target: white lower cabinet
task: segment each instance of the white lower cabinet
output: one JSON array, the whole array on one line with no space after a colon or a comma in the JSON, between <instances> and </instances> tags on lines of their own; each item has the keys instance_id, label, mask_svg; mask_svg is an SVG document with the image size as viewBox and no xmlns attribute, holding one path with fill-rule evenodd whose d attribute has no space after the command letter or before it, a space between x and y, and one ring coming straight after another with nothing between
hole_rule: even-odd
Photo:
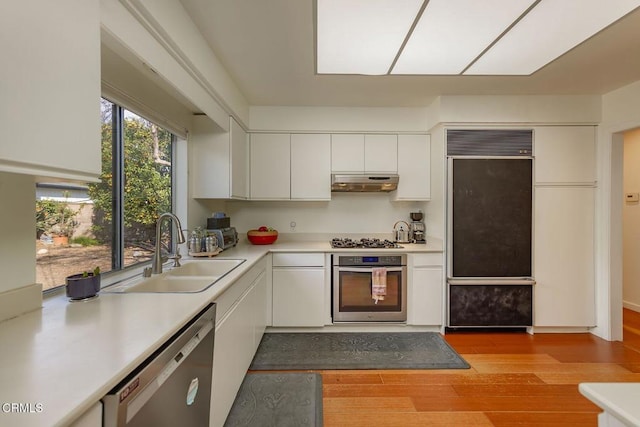
<instances>
[{"instance_id":1,"label":"white lower cabinet","mask_svg":"<svg viewBox=\"0 0 640 427\"><path fill-rule=\"evenodd\" d=\"M267 290L267 279L264 260L259 266L255 267L229 289L244 288L244 292L233 303L218 319L216 326L213 364L212 395L210 425L216 427L224 425L227 416L264 332L267 320L266 294ZM261 270L255 278L256 267ZM228 306L226 302L219 305L223 307ZM220 299L225 299L223 294Z\"/></svg>"},{"instance_id":2,"label":"white lower cabinet","mask_svg":"<svg viewBox=\"0 0 640 427\"><path fill-rule=\"evenodd\" d=\"M272 326L277 327L323 327L325 322L325 277L324 254L320 253L304 254L283 254L273 254L273 269L272 273L273 293Z\"/></svg>"},{"instance_id":3,"label":"white lower cabinet","mask_svg":"<svg viewBox=\"0 0 640 427\"><path fill-rule=\"evenodd\" d=\"M408 312L407 323L411 325L429 325L438 326L443 324L443 270L442 265L443 261L442 253L432 253L428 254L410 254L410 271L408 279Z\"/></svg>"},{"instance_id":4,"label":"white lower cabinet","mask_svg":"<svg viewBox=\"0 0 640 427\"><path fill-rule=\"evenodd\" d=\"M534 272L536 283L534 290L534 326L545 327L589 327L595 325L594 217L594 197L595 189L590 187L536 187L535 192L535 229Z\"/></svg>"}]
</instances>

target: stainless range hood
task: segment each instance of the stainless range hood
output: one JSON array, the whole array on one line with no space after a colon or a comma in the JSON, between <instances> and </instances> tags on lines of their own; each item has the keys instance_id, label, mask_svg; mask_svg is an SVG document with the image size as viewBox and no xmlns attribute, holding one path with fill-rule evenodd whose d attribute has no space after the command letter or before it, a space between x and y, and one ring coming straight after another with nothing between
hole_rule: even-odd
<instances>
[{"instance_id":1,"label":"stainless range hood","mask_svg":"<svg viewBox=\"0 0 640 427\"><path fill-rule=\"evenodd\" d=\"M331 192L388 192L396 190L400 177L396 174L383 175L379 174L368 174L364 175L356 174L333 174L332 179Z\"/></svg>"}]
</instances>

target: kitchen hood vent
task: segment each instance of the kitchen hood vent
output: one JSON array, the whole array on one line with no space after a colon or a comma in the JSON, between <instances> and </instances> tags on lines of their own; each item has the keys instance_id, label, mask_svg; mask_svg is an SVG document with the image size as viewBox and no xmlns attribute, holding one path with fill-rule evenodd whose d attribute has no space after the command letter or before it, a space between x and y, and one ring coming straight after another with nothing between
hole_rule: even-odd
<instances>
[{"instance_id":1,"label":"kitchen hood vent","mask_svg":"<svg viewBox=\"0 0 640 427\"><path fill-rule=\"evenodd\" d=\"M396 174L385 175L373 174L364 175L348 174L333 174L331 190L333 192L388 192L396 190L399 180L399 176Z\"/></svg>"}]
</instances>

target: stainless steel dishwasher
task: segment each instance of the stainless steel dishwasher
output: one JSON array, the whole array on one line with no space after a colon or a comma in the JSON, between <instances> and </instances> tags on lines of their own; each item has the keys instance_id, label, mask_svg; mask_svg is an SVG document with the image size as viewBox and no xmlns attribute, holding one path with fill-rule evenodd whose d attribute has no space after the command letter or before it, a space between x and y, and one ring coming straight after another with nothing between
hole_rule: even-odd
<instances>
[{"instance_id":1,"label":"stainless steel dishwasher","mask_svg":"<svg viewBox=\"0 0 640 427\"><path fill-rule=\"evenodd\" d=\"M122 426L209 426L215 322L216 304L211 304L189 322L138 368L103 398L105 427Z\"/></svg>"}]
</instances>

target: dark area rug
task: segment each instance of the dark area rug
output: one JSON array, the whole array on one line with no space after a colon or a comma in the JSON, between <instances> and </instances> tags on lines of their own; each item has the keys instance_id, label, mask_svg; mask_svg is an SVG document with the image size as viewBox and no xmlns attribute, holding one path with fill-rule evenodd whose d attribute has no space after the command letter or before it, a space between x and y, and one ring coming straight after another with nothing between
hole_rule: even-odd
<instances>
[{"instance_id":1,"label":"dark area rug","mask_svg":"<svg viewBox=\"0 0 640 427\"><path fill-rule=\"evenodd\" d=\"M298 370L319 369L323 370L340 369L468 369L469 365L460 357L438 333L425 332L421 333L268 333L264 335L249 370Z\"/></svg>"},{"instance_id":2,"label":"dark area rug","mask_svg":"<svg viewBox=\"0 0 640 427\"><path fill-rule=\"evenodd\" d=\"M247 373L225 423L225 427L251 426L256 427L289 427L322 426L322 380L320 374L308 373Z\"/></svg>"}]
</instances>

